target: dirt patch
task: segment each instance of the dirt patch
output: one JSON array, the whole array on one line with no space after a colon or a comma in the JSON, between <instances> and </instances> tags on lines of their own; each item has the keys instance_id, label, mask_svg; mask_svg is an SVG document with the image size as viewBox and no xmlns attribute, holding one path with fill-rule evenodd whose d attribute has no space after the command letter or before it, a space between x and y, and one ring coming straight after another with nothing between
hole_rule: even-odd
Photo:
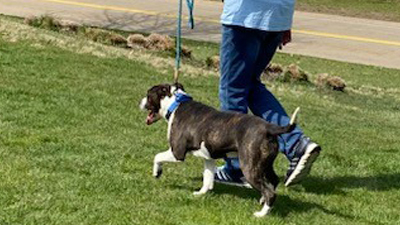
<instances>
[{"instance_id":1,"label":"dirt patch","mask_svg":"<svg viewBox=\"0 0 400 225\"><path fill-rule=\"evenodd\" d=\"M95 28L85 28L84 31L84 36L89 39L93 41L105 44L114 45L122 45L123 47L127 46L127 41L125 37L119 34L101 29Z\"/></svg>"},{"instance_id":2,"label":"dirt patch","mask_svg":"<svg viewBox=\"0 0 400 225\"><path fill-rule=\"evenodd\" d=\"M290 64L287 68L283 75L283 81L286 82L309 82L309 74L298 66L299 65L294 64Z\"/></svg>"},{"instance_id":3,"label":"dirt patch","mask_svg":"<svg viewBox=\"0 0 400 225\"><path fill-rule=\"evenodd\" d=\"M167 35L163 35L155 33L153 33L148 36L146 40L146 45L145 47L149 49L166 51L171 50L172 50L175 48L173 39L171 38Z\"/></svg>"},{"instance_id":4,"label":"dirt patch","mask_svg":"<svg viewBox=\"0 0 400 225\"><path fill-rule=\"evenodd\" d=\"M212 69L216 70L214 71L219 71L220 63L220 56L216 55L215 56L207 57L206 62L207 68Z\"/></svg>"},{"instance_id":5,"label":"dirt patch","mask_svg":"<svg viewBox=\"0 0 400 225\"><path fill-rule=\"evenodd\" d=\"M155 33L153 33L146 37L141 34L131 34L127 39L127 45L132 48L135 49L142 48L144 49L160 51L175 52L176 48L175 47L175 43L173 39L167 35L163 35ZM192 52L189 48L185 46L181 46L181 55L186 58L191 58L192 54Z\"/></svg>"},{"instance_id":6,"label":"dirt patch","mask_svg":"<svg viewBox=\"0 0 400 225\"><path fill-rule=\"evenodd\" d=\"M309 74L298 66L299 65L293 64L288 65L290 66L285 67L279 64L274 63L270 63L263 72L262 77L269 81L293 82L303 82L308 83L309 81Z\"/></svg>"},{"instance_id":7,"label":"dirt patch","mask_svg":"<svg viewBox=\"0 0 400 225\"><path fill-rule=\"evenodd\" d=\"M300 82L301 83L312 84L310 80L311 74L302 69L296 64L290 64L289 66L285 67L279 64L272 63L263 71L262 77L269 82L273 82L278 81L288 83L296 83ZM346 84L344 80L340 77L336 76L331 76L326 73L322 73L317 75L315 82L315 86L322 88L326 88L337 91L342 91L346 88Z\"/></svg>"},{"instance_id":8,"label":"dirt patch","mask_svg":"<svg viewBox=\"0 0 400 225\"><path fill-rule=\"evenodd\" d=\"M127 41L127 45L131 48L145 48L147 44L147 40L145 36L141 34L132 34L128 36Z\"/></svg>"},{"instance_id":9,"label":"dirt patch","mask_svg":"<svg viewBox=\"0 0 400 225\"><path fill-rule=\"evenodd\" d=\"M345 87L346 89L346 84L344 80L340 77L336 76L330 76L330 75L326 73L322 73L322 74L317 75L316 84L318 87L322 88L326 87L337 91L344 91Z\"/></svg>"},{"instance_id":10,"label":"dirt patch","mask_svg":"<svg viewBox=\"0 0 400 225\"><path fill-rule=\"evenodd\" d=\"M274 81L280 77L283 73L285 68L280 64L275 63L271 63L264 71L263 73L263 77L267 79L269 81Z\"/></svg>"}]
</instances>

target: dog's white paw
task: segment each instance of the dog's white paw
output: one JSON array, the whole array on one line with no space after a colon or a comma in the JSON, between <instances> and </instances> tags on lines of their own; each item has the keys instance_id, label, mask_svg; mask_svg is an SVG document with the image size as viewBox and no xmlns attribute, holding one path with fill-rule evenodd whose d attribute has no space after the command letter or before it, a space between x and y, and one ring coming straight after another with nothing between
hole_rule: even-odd
<instances>
[{"instance_id":1,"label":"dog's white paw","mask_svg":"<svg viewBox=\"0 0 400 225\"><path fill-rule=\"evenodd\" d=\"M271 207L270 207L266 204L264 204L263 208L259 211L258 211L253 214L254 216L259 218L262 217L266 216L271 211Z\"/></svg>"},{"instance_id":2,"label":"dog's white paw","mask_svg":"<svg viewBox=\"0 0 400 225\"><path fill-rule=\"evenodd\" d=\"M207 192L200 191L197 191L193 192L193 195L196 196L200 196L205 194Z\"/></svg>"},{"instance_id":3,"label":"dog's white paw","mask_svg":"<svg viewBox=\"0 0 400 225\"><path fill-rule=\"evenodd\" d=\"M162 175L162 168L159 164L155 163L153 167L153 177L158 178Z\"/></svg>"},{"instance_id":4,"label":"dog's white paw","mask_svg":"<svg viewBox=\"0 0 400 225\"><path fill-rule=\"evenodd\" d=\"M266 214L265 215L262 211L257 211L259 212L255 212L253 215L258 218L264 217Z\"/></svg>"}]
</instances>

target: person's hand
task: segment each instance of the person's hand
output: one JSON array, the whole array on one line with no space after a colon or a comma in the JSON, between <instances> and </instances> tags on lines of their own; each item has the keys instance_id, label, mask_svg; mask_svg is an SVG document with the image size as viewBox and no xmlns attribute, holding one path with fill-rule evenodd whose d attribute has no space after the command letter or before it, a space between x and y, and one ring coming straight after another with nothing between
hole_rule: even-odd
<instances>
[{"instance_id":1,"label":"person's hand","mask_svg":"<svg viewBox=\"0 0 400 225\"><path fill-rule=\"evenodd\" d=\"M284 46L289 43L290 43L292 39L291 36L291 30L286 30L288 31L284 31L281 44L279 45L279 49L282 49L283 47Z\"/></svg>"}]
</instances>

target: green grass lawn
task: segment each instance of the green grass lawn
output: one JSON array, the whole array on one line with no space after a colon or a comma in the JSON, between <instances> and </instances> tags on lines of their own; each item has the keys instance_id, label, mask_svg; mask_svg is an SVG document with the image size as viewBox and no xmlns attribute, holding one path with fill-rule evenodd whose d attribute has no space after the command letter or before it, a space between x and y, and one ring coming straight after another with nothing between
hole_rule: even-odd
<instances>
[{"instance_id":1,"label":"green grass lawn","mask_svg":"<svg viewBox=\"0 0 400 225\"><path fill-rule=\"evenodd\" d=\"M294 61L311 73L327 72L342 76L347 81L349 88L345 93L321 90L309 85L275 83L268 86L290 113L297 106L303 107L298 121L306 133L323 146L323 151L310 176L300 185L286 189L281 183L278 189L278 198L271 214L263 219L253 218L252 213L260 208L258 203L259 194L252 190L216 185L213 191L202 197L193 197L192 192L201 187L202 161L191 156L183 164L165 164L163 177L157 181L151 175L154 154L167 149L166 123L161 121L151 126L145 126L146 113L139 111L138 104L148 88L155 84L170 81L171 77L140 60L123 57L95 56L89 51L77 54L73 47L61 48L57 41L39 42L27 39L17 41L2 37L6 31L0 31L0 225L30 224L205 224L397 224L400 220L400 149L399 145L400 115L400 71L331 61L313 58L278 54L274 62L288 64ZM218 76L184 76L180 79L190 94L196 99L218 108ZM283 179L288 163L281 154L274 165L279 175ZM217 45L203 44L208 52L218 52ZM201 54L203 50L199 47L193 54ZM200 45L194 43L186 43L192 47ZM54 34L54 38L60 38L60 34Z\"/></svg>"}]
</instances>

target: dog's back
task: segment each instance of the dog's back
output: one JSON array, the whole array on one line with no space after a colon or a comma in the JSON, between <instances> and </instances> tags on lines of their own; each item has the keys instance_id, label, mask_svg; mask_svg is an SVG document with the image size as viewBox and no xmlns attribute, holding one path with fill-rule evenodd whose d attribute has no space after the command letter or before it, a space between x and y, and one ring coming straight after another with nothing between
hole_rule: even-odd
<instances>
[{"instance_id":1,"label":"dog's back","mask_svg":"<svg viewBox=\"0 0 400 225\"><path fill-rule=\"evenodd\" d=\"M174 119L171 129L171 142L177 142L173 139L186 140L186 151L197 150L203 141L213 158L220 158L225 156L229 152L236 152L240 148L262 142L270 136L273 140L278 135L289 132L295 128L294 124L282 127L269 123L262 119L256 116L232 112L221 112L211 107L196 101L184 102L176 111Z\"/></svg>"}]
</instances>

